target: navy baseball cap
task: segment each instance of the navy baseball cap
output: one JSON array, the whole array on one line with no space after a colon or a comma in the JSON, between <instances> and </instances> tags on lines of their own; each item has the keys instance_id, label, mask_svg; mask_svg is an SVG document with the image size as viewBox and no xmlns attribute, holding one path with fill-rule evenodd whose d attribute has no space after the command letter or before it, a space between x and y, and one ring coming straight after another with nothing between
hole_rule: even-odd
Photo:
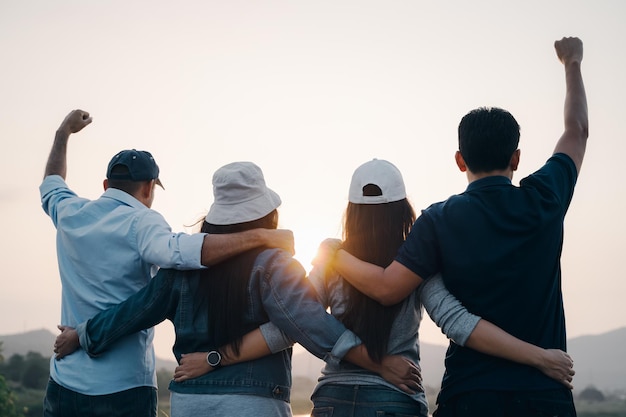
<instances>
[{"instance_id":1,"label":"navy baseball cap","mask_svg":"<svg viewBox=\"0 0 626 417\"><path fill-rule=\"evenodd\" d=\"M150 152L133 149L131 150L124 150L115 155L108 164L107 173L107 178L117 180L146 181L155 180L156 184L164 188L159 178L159 168ZM113 168L119 165L129 168L126 172L112 174Z\"/></svg>"}]
</instances>

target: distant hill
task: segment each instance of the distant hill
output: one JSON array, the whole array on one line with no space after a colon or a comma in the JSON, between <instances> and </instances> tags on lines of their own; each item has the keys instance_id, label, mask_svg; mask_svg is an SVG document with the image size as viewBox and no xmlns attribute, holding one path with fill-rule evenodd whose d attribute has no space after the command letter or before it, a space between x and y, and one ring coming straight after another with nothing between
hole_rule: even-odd
<instances>
[{"instance_id":1,"label":"distant hill","mask_svg":"<svg viewBox=\"0 0 626 417\"><path fill-rule=\"evenodd\" d=\"M626 344L626 327L601 334L577 337L568 340L568 351L574 359L576 374L574 382L577 392L591 385L605 391L626 390L626 363L621 354ZM29 351L37 352L44 356L51 356L55 335L46 329L42 329L11 335L0 335L2 343L2 355L7 359L14 354L25 354ZM422 369L425 385L435 388L439 387L444 368L445 346L423 343L421 347ZM293 373L294 377L301 377L316 381L322 367L322 361L307 352L299 346L294 349ZM157 358L157 369L165 368L173 371L176 365L174 361Z\"/></svg>"},{"instance_id":2,"label":"distant hill","mask_svg":"<svg viewBox=\"0 0 626 417\"><path fill-rule=\"evenodd\" d=\"M626 363L623 359L622 353L626 342L626 327L603 334L577 337L568 340L568 351L574 360L576 373L574 380L575 391L577 392L589 386L593 386L604 391L626 391ZM425 385L438 389L444 372L444 362L446 346L423 343L420 345L422 374ZM321 361L302 349L298 349L294 354L294 376L304 376L316 380L323 365Z\"/></svg>"},{"instance_id":3,"label":"distant hill","mask_svg":"<svg viewBox=\"0 0 626 417\"><path fill-rule=\"evenodd\" d=\"M0 335L0 342L2 342L2 354L6 360L14 354L19 354L24 355L30 351L39 353L45 357L49 357L53 355L53 345L57 335L46 329L41 329L10 335ZM157 370L164 368L173 371L177 365L175 361L162 359L157 357L156 360Z\"/></svg>"},{"instance_id":4,"label":"distant hill","mask_svg":"<svg viewBox=\"0 0 626 417\"><path fill-rule=\"evenodd\" d=\"M623 353L626 345L626 327L601 334L576 337L568 341L568 351L574 360L574 368L576 372L574 384L577 389L583 389L590 385L594 386L602 390L626 390L626 364Z\"/></svg>"}]
</instances>

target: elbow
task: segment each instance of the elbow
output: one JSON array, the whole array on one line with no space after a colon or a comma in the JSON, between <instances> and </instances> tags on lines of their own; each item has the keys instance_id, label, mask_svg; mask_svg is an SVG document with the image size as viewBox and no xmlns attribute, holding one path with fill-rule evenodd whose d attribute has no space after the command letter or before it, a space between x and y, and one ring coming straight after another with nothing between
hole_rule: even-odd
<instances>
[{"instance_id":1,"label":"elbow","mask_svg":"<svg viewBox=\"0 0 626 417\"><path fill-rule=\"evenodd\" d=\"M589 128L588 123L585 123L585 124L581 126L581 138L586 141L589 135Z\"/></svg>"},{"instance_id":2,"label":"elbow","mask_svg":"<svg viewBox=\"0 0 626 417\"><path fill-rule=\"evenodd\" d=\"M375 297L371 297L379 303L384 306L390 306L394 305L398 303L404 299L404 297L402 297L390 288L391 289L386 289Z\"/></svg>"},{"instance_id":3,"label":"elbow","mask_svg":"<svg viewBox=\"0 0 626 417\"><path fill-rule=\"evenodd\" d=\"M577 137L579 137L581 141L586 141L589 135L589 125L588 120L589 119L585 118L576 122L572 129L577 133L575 133Z\"/></svg>"}]
</instances>

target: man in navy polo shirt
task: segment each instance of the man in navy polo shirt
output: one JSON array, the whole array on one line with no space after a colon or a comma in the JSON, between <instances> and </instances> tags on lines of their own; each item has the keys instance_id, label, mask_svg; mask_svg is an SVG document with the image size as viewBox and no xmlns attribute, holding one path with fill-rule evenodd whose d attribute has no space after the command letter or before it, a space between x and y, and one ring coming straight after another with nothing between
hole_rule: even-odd
<instances>
[{"instance_id":1,"label":"man in navy polo shirt","mask_svg":"<svg viewBox=\"0 0 626 417\"><path fill-rule=\"evenodd\" d=\"M447 287L469 310L521 339L544 348L566 349L566 333L562 298L560 258L563 241L563 224L583 159L588 133L587 101L581 73L582 42L576 38L565 38L555 42L556 54L565 67L566 90L564 119L565 128L550 159L539 170L520 181L519 188L510 182L521 158L518 144L520 133L519 125L509 112L496 108L479 108L464 116L458 128L459 148L455 157L459 169L467 174L469 184L465 192L432 205L421 213L394 262L385 269L360 261L343 250L336 251L333 265L339 273L366 294L386 305L397 303L418 287L424 279L441 272ZM511 362L450 342L446 358L446 368L435 416L526 416L533 415L576 416L571 390L531 367Z\"/></svg>"}]
</instances>

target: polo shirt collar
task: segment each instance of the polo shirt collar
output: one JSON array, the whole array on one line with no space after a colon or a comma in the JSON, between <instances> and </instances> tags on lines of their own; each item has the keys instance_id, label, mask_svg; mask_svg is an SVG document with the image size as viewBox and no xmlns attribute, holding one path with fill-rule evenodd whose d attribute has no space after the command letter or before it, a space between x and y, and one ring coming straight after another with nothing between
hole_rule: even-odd
<instances>
[{"instance_id":1,"label":"polo shirt collar","mask_svg":"<svg viewBox=\"0 0 626 417\"><path fill-rule=\"evenodd\" d=\"M511 180L508 177L499 175L493 175L495 176L490 176L479 179L472 182L467 187L466 191L471 191L493 186L510 185L512 184Z\"/></svg>"}]
</instances>

